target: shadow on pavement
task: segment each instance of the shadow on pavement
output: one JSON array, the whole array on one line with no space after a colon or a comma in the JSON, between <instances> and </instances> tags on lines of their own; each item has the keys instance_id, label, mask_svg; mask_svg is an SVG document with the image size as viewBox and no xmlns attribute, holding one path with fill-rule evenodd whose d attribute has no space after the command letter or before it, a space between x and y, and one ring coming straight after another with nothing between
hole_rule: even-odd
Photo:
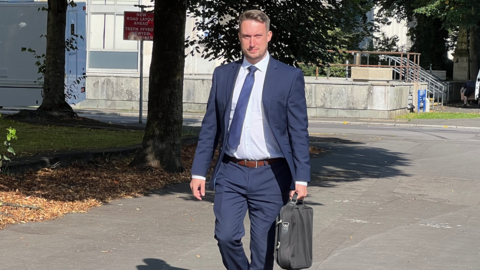
<instances>
[{"instance_id":1,"label":"shadow on pavement","mask_svg":"<svg viewBox=\"0 0 480 270\"><path fill-rule=\"evenodd\" d=\"M147 265L139 265L135 268L137 268L137 270L156 270L160 269L171 270L187 270L189 269L174 267L170 265L163 260L159 259L147 258L149 259L144 259L143 262Z\"/></svg>"},{"instance_id":2,"label":"shadow on pavement","mask_svg":"<svg viewBox=\"0 0 480 270\"><path fill-rule=\"evenodd\" d=\"M409 166L409 161L400 153L377 147L373 147L365 143L338 137L318 137L311 137L311 145L319 148L319 154L311 154L312 174L310 186L329 187L335 187L337 183L360 181L373 178L386 178L398 176L406 176L403 166ZM98 171L92 171L88 164L79 163L65 171L59 172L53 170L41 171L24 179L23 175L18 175L0 185L0 190L5 191L18 190L27 196L40 194L43 198L48 199L72 201L95 197L99 201L107 202L111 193L117 196L126 190L131 190L127 184L123 185L120 178L131 178L138 177L134 172L126 171L113 165L100 162L96 164ZM163 189L150 191L145 196L161 195L172 195L187 201L198 201L192 195L188 182L171 186ZM214 203L214 192L207 190L206 195L203 199L203 203ZM108 174L111 178L99 184L97 173ZM21 187L15 185L20 181L26 180ZM39 175L43 177L43 183L36 180ZM71 173L75 173L77 177L66 178ZM91 193L85 193L84 190L96 190ZM190 172L185 172L189 179ZM307 203L314 204L314 202L309 202L307 198Z\"/></svg>"},{"instance_id":3,"label":"shadow on pavement","mask_svg":"<svg viewBox=\"0 0 480 270\"><path fill-rule=\"evenodd\" d=\"M335 137L310 137L311 146L315 146L321 149L321 154L311 154L311 170L312 174L310 186L328 187L335 187L336 183L360 181L371 178L386 178L398 176L409 176L403 171L404 167L410 165L409 159L405 158L403 153L394 152L384 149L370 146L366 143ZM198 201L191 194L189 183L178 184L165 189L153 191L151 195L174 195L185 200ZM214 192L207 190L206 195L202 200L213 203L214 197ZM320 203L312 202L307 199L306 203L313 205L321 205Z\"/></svg>"},{"instance_id":4,"label":"shadow on pavement","mask_svg":"<svg viewBox=\"0 0 480 270\"><path fill-rule=\"evenodd\" d=\"M172 195L176 195L177 197L187 201L198 201L192 194L189 183L181 183L162 189L158 190L154 190L149 194L145 194L145 196L160 195L158 196ZM209 190L208 191L208 186L209 182L207 180L206 184L206 188L207 188L205 196L202 199L202 201L212 203L214 202L214 192Z\"/></svg>"},{"instance_id":5,"label":"shadow on pavement","mask_svg":"<svg viewBox=\"0 0 480 270\"><path fill-rule=\"evenodd\" d=\"M318 137L311 137L311 145L323 149L326 153L316 155L312 155L312 176L310 186L331 187L335 187L336 183L360 181L369 178L387 178L399 176L409 176L404 171L404 167L410 165L409 159L405 158L403 153L393 152L382 148L372 147L369 144L340 138Z\"/></svg>"}]
</instances>

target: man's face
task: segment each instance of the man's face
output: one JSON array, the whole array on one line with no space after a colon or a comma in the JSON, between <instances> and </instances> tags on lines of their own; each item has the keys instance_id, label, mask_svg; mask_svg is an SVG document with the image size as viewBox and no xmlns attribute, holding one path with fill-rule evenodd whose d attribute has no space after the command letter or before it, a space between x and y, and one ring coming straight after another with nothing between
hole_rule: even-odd
<instances>
[{"instance_id":1,"label":"man's face","mask_svg":"<svg viewBox=\"0 0 480 270\"><path fill-rule=\"evenodd\" d=\"M242 51L247 60L252 64L256 64L265 57L268 47L268 43L271 39L272 35L271 31L267 32L265 23L263 23L253 20L247 20L243 21L240 27L239 36Z\"/></svg>"}]
</instances>

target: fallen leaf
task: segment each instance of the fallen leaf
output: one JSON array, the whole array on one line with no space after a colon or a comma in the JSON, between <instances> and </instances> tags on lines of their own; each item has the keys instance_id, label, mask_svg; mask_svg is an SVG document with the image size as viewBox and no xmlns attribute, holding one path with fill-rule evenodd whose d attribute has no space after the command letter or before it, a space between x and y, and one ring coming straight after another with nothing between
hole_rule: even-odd
<instances>
[{"instance_id":1,"label":"fallen leaf","mask_svg":"<svg viewBox=\"0 0 480 270\"><path fill-rule=\"evenodd\" d=\"M190 170L195 150L195 145L182 147L182 162L185 168L184 172L171 174L159 169L140 169L128 166L134 155L104 158L100 158L88 163L74 163L66 167L56 168L55 170L47 169L36 172L32 171L21 174L1 175L0 188L0 212L12 215L12 217L7 217L0 215L0 230L11 224L45 221L58 218L70 213L84 213L91 209L120 198L132 198L142 196L152 190L156 190L175 183L187 182L191 180ZM27 205L38 207L39 209L6 206L6 202L14 204Z\"/></svg>"}]
</instances>

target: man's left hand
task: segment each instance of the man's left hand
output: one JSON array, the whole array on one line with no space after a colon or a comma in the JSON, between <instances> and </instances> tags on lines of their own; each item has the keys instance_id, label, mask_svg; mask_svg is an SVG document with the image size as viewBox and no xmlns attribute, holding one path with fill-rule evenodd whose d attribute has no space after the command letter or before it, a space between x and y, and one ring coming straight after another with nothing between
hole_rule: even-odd
<instances>
[{"instance_id":1,"label":"man's left hand","mask_svg":"<svg viewBox=\"0 0 480 270\"><path fill-rule=\"evenodd\" d=\"M297 192L297 200L304 200L308 193L307 188L307 186L299 184L296 184L295 186L295 190L290 191L290 198L291 200L295 192L296 194Z\"/></svg>"}]
</instances>

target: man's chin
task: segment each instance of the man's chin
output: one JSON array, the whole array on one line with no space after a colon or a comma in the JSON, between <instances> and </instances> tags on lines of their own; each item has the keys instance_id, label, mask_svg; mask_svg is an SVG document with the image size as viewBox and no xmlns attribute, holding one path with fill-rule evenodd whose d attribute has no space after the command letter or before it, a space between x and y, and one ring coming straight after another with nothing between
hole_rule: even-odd
<instances>
[{"instance_id":1,"label":"man's chin","mask_svg":"<svg viewBox=\"0 0 480 270\"><path fill-rule=\"evenodd\" d=\"M264 55L259 54L261 53L257 53L253 54L245 54L245 56L249 62L257 62L261 60L266 56Z\"/></svg>"}]
</instances>

